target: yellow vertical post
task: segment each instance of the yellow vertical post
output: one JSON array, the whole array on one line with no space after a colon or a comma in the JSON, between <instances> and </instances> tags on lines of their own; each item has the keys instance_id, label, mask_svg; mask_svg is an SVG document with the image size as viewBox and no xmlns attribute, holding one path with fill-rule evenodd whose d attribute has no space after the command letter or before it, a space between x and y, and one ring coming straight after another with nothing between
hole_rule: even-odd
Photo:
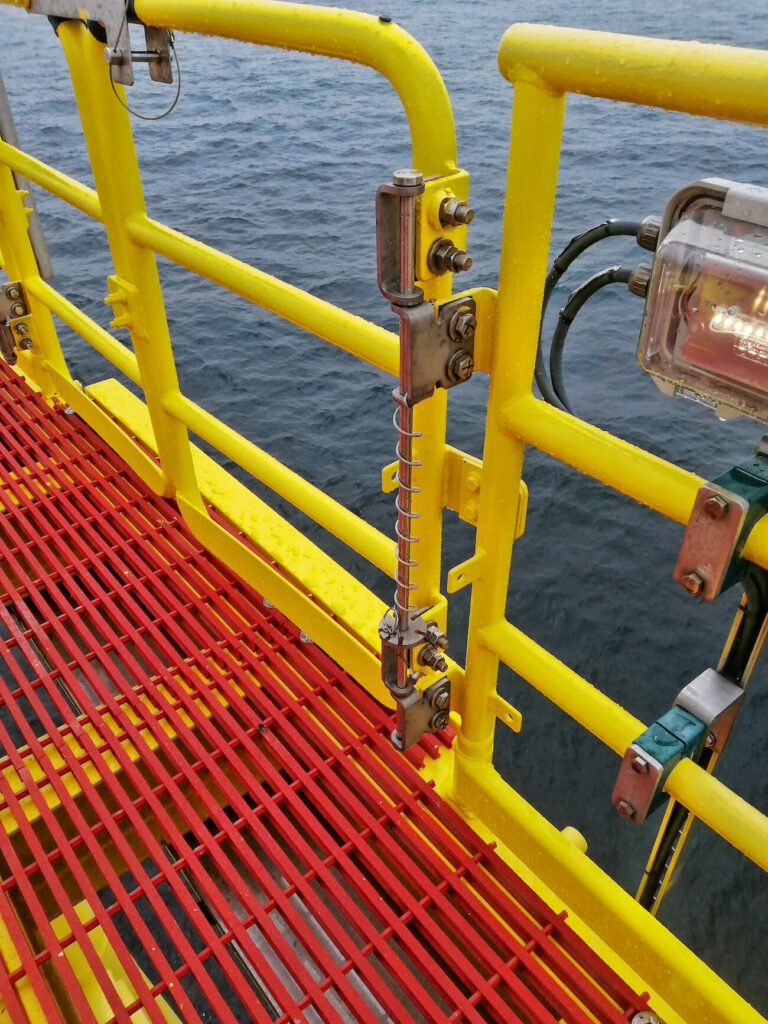
<instances>
[{"instance_id":1,"label":"yellow vertical post","mask_svg":"<svg viewBox=\"0 0 768 1024\"><path fill-rule=\"evenodd\" d=\"M491 360L490 383L483 461L483 483L480 500L476 544L478 567L471 597L462 727L458 739L456 783L460 793L462 761L491 761L495 722L492 700L497 685L498 657L478 640L483 630L504 617L524 448L523 442L503 431L502 408L508 400L531 389L554 203L565 97L531 81L520 81L515 86L500 265L497 314Z\"/></svg>"},{"instance_id":2,"label":"yellow vertical post","mask_svg":"<svg viewBox=\"0 0 768 1024\"><path fill-rule=\"evenodd\" d=\"M26 280L39 277L39 272L28 230L28 212L24 205L24 193L18 190L11 170L5 164L0 164L0 237L2 241L4 268L10 280L20 281L23 287ZM47 397L53 395L55 388L45 371L46 363L51 365L63 375L69 376L52 317L48 309L27 291L26 298L31 319L28 335L33 344L30 350L19 354L19 365L34 381Z\"/></svg>"},{"instance_id":3,"label":"yellow vertical post","mask_svg":"<svg viewBox=\"0 0 768 1024\"><path fill-rule=\"evenodd\" d=\"M163 409L163 398L178 390L178 381L154 253L132 242L127 231L127 222L132 215L145 213L144 200L128 114L113 91L103 53L103 47L81 22L69 21L59 25L58 32L68 63L97 191L101 203L102 217L116 273L108 282L108 299L115 315L112 324L129 330L156 439L162 468L165 475L165 493L180 495L203 510L193 466L187 430Z\"/></svg>"}]
</instances>

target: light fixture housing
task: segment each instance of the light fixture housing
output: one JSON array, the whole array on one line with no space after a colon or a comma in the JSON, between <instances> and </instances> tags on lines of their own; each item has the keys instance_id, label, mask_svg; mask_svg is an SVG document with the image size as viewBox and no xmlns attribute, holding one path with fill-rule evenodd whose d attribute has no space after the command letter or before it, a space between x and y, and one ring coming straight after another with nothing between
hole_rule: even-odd
<instances>
[{"instance_id":1,"label":"light fixture housing","mask_svg":"<svg viewBox=\"0 0 768 1024\"><path fill-rule=\"evenodd\" d=\"M673 194L665 209L649 287L637 358L665 394L686 396L713 408L721 418L745 415L768 422L768 189L714 178L693 182Z\"/></svg>"}]
</instances>

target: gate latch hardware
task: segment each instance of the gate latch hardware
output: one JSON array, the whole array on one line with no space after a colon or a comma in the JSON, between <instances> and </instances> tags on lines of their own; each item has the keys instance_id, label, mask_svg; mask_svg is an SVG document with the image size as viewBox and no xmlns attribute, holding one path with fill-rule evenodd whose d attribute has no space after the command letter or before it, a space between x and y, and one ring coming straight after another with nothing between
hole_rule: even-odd
<instances>
[{"instance_id":1,"label":"gate latch hardware","mask_svg":"<svg viewBox=\"0 0 768 1024\"><path fill-rule=\"evenodd\" d=\"M663 787L672 769L685 757L697 758L708 736L708 728L703 722L682 707L673 707L656 721L628 747L623 759L612 794L612 802L621 815L639 824L667 799Z\"/></svg>"},{"instance_id":2,"label":"gate latch hardware","mask_svg":"<svg viewBox=\"0 0 768 1024\"><path fill-rule=\"evenodd\" d=\"M11 366L17 361L16 346L25 350L31 348L32 340L28 336L28 327L25 319L28 315L28 308L20 282L7 282L0 290L0 354Z\"/></svg>"},{"instance_id":3,"label":"gate latch hardware","mask_svg":"<svg viewBox=\"0 0 768 1024\"><path fill-rule=\"evenodd\" d=\"M129 86L134 84L133 63L144 62L149 64L150 76L154 81L170 83L172 78L169 48L170 33L164 28L145 27L146 51L132 51L128 25L129 17L124 0L29 0L27 7L28 12L54 18L95 23L102 27L106 39L105 58L110 67L110 74L113 82Z\"/></svg>"},{"instance_id":4,"label":"gate latch hardware","mask_svg":"<svg viewBox=\"0 0 768 1024\"><path fill-rule=\"evenodd\" d=\"M753 526L768 510L768 445L763 438L751 459L733 468L713 481L705 483L698 491L673 573L674 580L690 593L709 601L741 580L748 566L741 556L744 544Z\"/></svg>"}]
</instances>

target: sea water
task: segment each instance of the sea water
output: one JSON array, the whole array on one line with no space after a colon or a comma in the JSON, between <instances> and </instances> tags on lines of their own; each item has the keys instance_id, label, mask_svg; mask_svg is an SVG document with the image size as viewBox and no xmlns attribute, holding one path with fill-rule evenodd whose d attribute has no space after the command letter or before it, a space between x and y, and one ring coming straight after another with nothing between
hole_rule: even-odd
<instances>
[{"instance_id":1,"label":"sea water","mask_svg":"<svg viewBox=\"0 0 768 1024\"><path fill-rule=\"evenodd\" d=\"M406 119L388 83L372 71L343 62L180 34L176 41L182 74L181 100L171 115L157 122L133 122L150 215L393 330L397 324L375 285L374 191L396 168L411 163ZM523 467L531 498L526 533L515 546L507 612L510 620L646 722L664 713L682 686L717 661L738 598L735 589L709 606L690 598L671 580L682 528L531 450ZM392 497L380 494L380 467L393 459L391 380L371 367L160 259L160 271L182 387L191 397L390 535L394 525ZM445 79L456 119L459 165L469 170L475 218L468 236L474 267L455 283L460 286L496 285L512 90L497 70L496 53L501 34L514 21L529 21L768 48L768 23L759 4L738 0L726 4L622 0L409 2L388 0L385 6L360 6L393 18L424 44ZM637 218L660 213L670 192L698 177L715 176L768 185L765 131L574 96L568 99L552 247L553 256L572 235L608 216ZM749 456L762 431L753 421L720 422L700 405L662 397L634 359L643 303L617 285L592 298L570 331L564 360L568 390L578 415L709 479ZM584 833L593 859L634 893L660 816L638 828L620 818L609 803L618 758L509 672L502 672L501 691L524 715L520 736L499 727L495 762L505 777L558 827L572 825ZM696 827L679 878L664 901L660 918L764 1012L768 1012L764 946L768 916L768 885L760 871L704 827ZM24 147L82 181L92 181L61 49L47 20L4 8L0 13L0 62ZM101 229L57 200L36 193L54 263L57 288L106 326L109 315L102 302L109 263ZM742 796L767 812L768 672L760 665L718 776ZM487 381L480 375L449 395L449 441L480 456ZM570 289L602 267L650 258L627 239L605 241L578 261L553 297L547 332ZM393 584L259 486L258 491L389 601ZM89 347L62 330L74 375L86 382L115 374ZM145 114L163 112L175 88L151 84L141 66L127 100ZM474 530L445 513L446 569L471 554ZM451 654L462 659L469 595L465 590L451 599Z\"/></svg>"}]
</instances>

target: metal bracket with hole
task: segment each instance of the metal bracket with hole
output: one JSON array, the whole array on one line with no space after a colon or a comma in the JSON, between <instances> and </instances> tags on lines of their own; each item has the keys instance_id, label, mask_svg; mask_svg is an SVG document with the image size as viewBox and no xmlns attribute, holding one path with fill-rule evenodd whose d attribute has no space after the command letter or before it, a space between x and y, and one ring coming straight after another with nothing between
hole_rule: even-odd
<instances>
[{"instance_id":1,"label":"metal bracket with hole","mask_svg":"<svg viewBox=\"0 0 768 1024\"><path fill-rule=\"evenodd\" d=\"M740 554L755 522L768 512L768 454L759 446L751 458L718 477L715 481L704 483L698 491L673 573L674 578L687 592L709 601L741 580L748 566Z\"/></svg>"},{"instance_id":2,"label":"metal bracket with hole","mask_svg":"<svg viewBox=\"0 0 768 1024\"><path fill-rule=\"evenodd\" d=\"M449 678L445 677L438 680L421 692L414 687L408 696L398 700L397 724L392 736L393 745L398 749L404 750L418 742L425 733L439 731L447 727L449 720L451 697L451 686Z\"/></svg>"},{"instance_id":3,"label":"metal bracket with hole","mask_svg":"<svg viewBox=\"0 0 768 1024\"><path fill-rule=\"evenodd\" d=\"M406 400L411 406L431 396L438 387L449 389L469 379L474 372L474 341L476 322L475 300L470 297L449 300L438 307L429 301L408 307L401 307L397 310L402 322L401 331L409 332L411 359L411 384Z\"/></svg>"},{"instance_id":4,"label":"metal bracket with hole","mask_svg":"<svg viewBox=\"0 0 768 1024\"><path fill-rule=\"evenodd\" d=\"M112 81L126 86L134 85L133 65L138 62L149 63L150 76L154 81L170 83L172 79L170 56L171 33L166 29L145 26L146 50L132 52L125 0L29 0L27 8L28 12L53 18L98 23L103 29L106 37L105 58L109 66Z\"/></svg>"},{"instance_id":5,"label":"metal bracket with hole","mask_svg":"<svg viewBox=\"0 0 768 1024\"><path fill-rule=\"evenodd\" d=\"M657 720L628 747L623 758L612 794L612 802L622 816L638 824L668 799L663 786L673 768L685 757L696 759L706 742L709 730L706 724L681 706L674 706Z\"/></svg>"}]
</instances>

